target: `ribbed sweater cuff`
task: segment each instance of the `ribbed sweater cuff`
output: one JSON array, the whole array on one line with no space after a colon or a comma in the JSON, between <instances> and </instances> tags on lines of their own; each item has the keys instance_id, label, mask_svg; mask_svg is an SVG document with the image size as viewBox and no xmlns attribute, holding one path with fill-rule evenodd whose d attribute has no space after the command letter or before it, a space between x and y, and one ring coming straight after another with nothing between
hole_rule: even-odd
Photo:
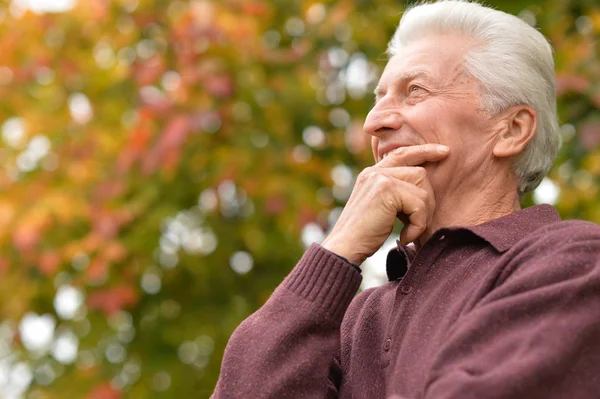
<instances>
[{"instance_id":1,"label":"ribbed sweater cuff","mask_svg":"<svg viewBox=\"0 0 600 399\"><path fill-rule=\"evenodd\" d=\"M336 321L341 322L345 312L357 291L363 278L358 271L336 255L317 244L312 244L307 250L297 265L283 283L283 287L312 302L317 304L328 312Z\"/></svg>"}]
</instances>

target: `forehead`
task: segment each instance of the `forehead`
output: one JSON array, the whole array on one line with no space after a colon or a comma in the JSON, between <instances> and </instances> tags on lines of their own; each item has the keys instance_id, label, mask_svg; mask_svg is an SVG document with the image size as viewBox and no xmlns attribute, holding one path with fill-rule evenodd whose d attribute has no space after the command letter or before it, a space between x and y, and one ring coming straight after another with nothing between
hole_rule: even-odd
<instances>
[{"instance_id":1,"label":"forehead","mask_svg":"<svg viewBox=\"0 0 600 399\"><path fill-rule=\"evenodd\" d=\"M432 35L414 41L407 45L400 48L397 53L388 61L380 80L380 84L391 84L398 79L409 79L419 75L431 80L443 82L449 80L453 80L464 71L463 62L470 43L463 36L451 35Z\"/></svg>"}]
</instances>

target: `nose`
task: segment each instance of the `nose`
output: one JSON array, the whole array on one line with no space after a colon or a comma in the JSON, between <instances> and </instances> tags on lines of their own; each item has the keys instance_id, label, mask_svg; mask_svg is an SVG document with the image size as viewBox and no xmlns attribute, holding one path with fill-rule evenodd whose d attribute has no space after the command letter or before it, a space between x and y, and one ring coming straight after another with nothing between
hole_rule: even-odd
<instances>
[{"instance_id":1,"label":"nose","mask_svg":"<svg viewBox=\"0 0 600 399\"><path fill-rule=\"evenodd\" d=\"M379 107L377 103L366 117L363 129L368 134L380 138L388 133L395 132L401 128L403 123L403 119L399 110L391 107Z\"/></svg>"}]
</instances>

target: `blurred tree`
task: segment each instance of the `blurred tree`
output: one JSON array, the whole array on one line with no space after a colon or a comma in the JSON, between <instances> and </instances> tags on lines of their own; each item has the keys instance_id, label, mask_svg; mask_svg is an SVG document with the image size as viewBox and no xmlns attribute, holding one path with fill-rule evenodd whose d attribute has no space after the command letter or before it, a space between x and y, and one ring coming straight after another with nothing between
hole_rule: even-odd
<instances>
[{"instance_id":1,"label":"blurred tree","mask_svg":"<svg viewBox=\"0 0 600 399\"><path fill-rule=\"evenodd\" d=\"M0 396L9 398L29 391L31 398L208 397L217 379L222 351L233 328L264 301L300 257L304 245L323 236L348 197L355 175L372 160L361 125L372 102L371 92L384 65L386 43L397 24L402 5L392 0L359 1L205 0L183 1L142 0L80 1L69 13L35 14L18 1L0 5L0 118L2 145L0 157ZM600 80L596 45L600 29L600 8L592 1L490 2L540 27L555 47L564 147L551 175L525 204L553 200L563 216L600 221L598 197L600 164Z\"/></svg>"}]
</instances>

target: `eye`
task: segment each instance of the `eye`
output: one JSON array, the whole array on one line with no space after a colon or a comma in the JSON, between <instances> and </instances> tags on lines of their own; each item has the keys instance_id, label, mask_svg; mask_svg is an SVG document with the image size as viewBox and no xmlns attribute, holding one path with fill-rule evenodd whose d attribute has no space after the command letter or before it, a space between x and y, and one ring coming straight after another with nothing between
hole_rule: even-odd
<instances>
[{"instance_id":1,"label":"eye","mask_svg":"<svg viewBox=\"0 0 600 399\"><path fill-rule=\"evenodd\" d=\"M409 85L409 93L411 93L417 91L423 90L423 88L419 86L415 85L411 85L410 87Z\"/></svg>"}]
</instances>

